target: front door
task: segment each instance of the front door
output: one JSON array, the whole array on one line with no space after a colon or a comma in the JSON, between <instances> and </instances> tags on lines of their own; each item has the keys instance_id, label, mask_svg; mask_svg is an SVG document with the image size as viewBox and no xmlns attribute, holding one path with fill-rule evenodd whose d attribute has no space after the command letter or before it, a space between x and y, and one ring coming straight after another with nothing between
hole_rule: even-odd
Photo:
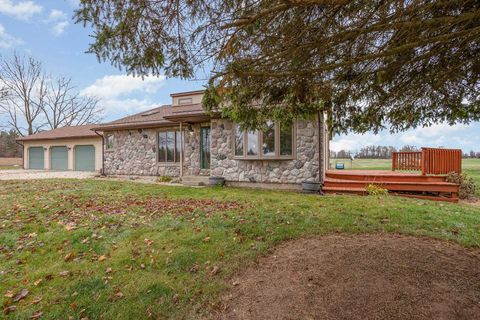
<instances>
[{"instance_id":1,"label":"front door","mask_svg":"<svg viewBox=\"0 0 480 320\"><path fill-rule=\"evenodd\" d=\"M210 167L210 127L201 127L200 132L200 168L203 169L209 169Z\"/></svg>"}]
</instances>

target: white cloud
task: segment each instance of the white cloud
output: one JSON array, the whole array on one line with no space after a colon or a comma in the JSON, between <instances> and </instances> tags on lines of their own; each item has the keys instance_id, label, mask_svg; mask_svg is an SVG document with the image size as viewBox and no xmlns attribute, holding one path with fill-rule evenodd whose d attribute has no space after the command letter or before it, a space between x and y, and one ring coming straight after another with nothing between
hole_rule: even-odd
<instances>
[{"instance_id":1,"label":"white cloud","mask_svg":"<svg viewBox=\"0 0 480 320\"><path fill-rule=\"evenodd\" d=\"M4 27L0 23L0 49L8 49L23 44L22 40L11 35L7 33Z\"/></svg>"},{"instance_id":2,"label":"white cloud","mask_svg":"<svg viewBox=\"0 0 480 320\"><path fill-rule=\"evenodd\" d=\"M343 149L354 151L369 145L383 145L399 147L407 144L419 147L437 147L441 146L450 147L459 147L466 148L471 142L463 136L467 133L471 126L462 124L451 126L447 124L438 124L428 127L413 129L398 133L393 134L383 131L376 135L371 133L361 134L356 134L352 133L345 135L336 136L331 143L331 150L338 151Z\"/></svg>"},{"instance_id":3,"label":"white cloud","mask_svg":"<svg viewBox=\"0 0 480 320\"><path fill-rule=\"evenodd\" d=\"M142 78L125 75L110 75L96 80L93 84L80 91L81 96L93 96L101 99L100 104L108 113L122 114L129 113L135 113L157 107L161 105L152 95L156 93L164 84L165 80L165 76L157 77L150 76Z\"/></svg>"},{"instance_id":4,"label":"white cloud","mask_svg":"<svg viewBox=\"0 0 480 320\"><path fill-rule=\"evenodd\" d=\"M381 135L377 135L370 133L358 134L351 133L347 135L342 135L335 138L330 144L330 148L332 151L349 150L359 150L362 146L383 144Z\"/></svg>"},{"instance_id":5,"label":"white cloud","mask_svg":"<svg viewBox=\"0 0 480 320\"><path fill-rule=\"evenodd\" d=\"M9 0L0 0L0 13L12 16L18 19L27 20L36 14L41 12L44 8L40 5L39 5L32 1L22 1L14 3L13 1Z\"/></svg>"},{"instance_id":6,"label":"white cloud","mask_svg":"<svg viewBox=\"0 0 480 320\"><path fill-rule=\"evenodd\" d=\"M406 144L437 146L444 144L452 140L451 135L467 128L467 125L457 125L451 126L447 124L437 124L429 127L419 128L407 131L403 133L399 134L399 140Z\"/></svg>"},{"instance_id":7,"label":"white cloud","mask_svg":"<svg viewBox=\"0 0 480 320\"><path fill-rule=\"evenodd\" d=\"M157 92L157 90L163 86L165 80L164 76L157 77L149 76L143 78L126 75L110 75L96 80L95 83L81 91L81 95L94 96L101 98L112 99L134 93L153 94Z\"/></svg>"},{"instance_id":8,"label":"white cloud","mask_svg":"<svg viewBox=\"0 0 480 320\"><path fill-rule=\"evenodd\" d=\"M56 37L61 36L65 31L69 24L68 20L67 15L66 13L60 10L54 9L53 8L45 21L47 23L53 24L52 28L51 29L52 34Z\"/></svg>"},{"instance_id":9,"label":"white cloud","mask_svg":"<svg viewBox=\"0 0 480 320\"><path fill-rule=\"evenodd\" d=\"M68 21L62 21L57 23L52 27L52 31L53 35L57 37L63 34L66 28L69 24Z\"/></svg>"},{"instance_id":10,"label":"white cloud","mask_svg":"<svg viewBox=\"0 0 480 320\"><path fill-rule=\"evenodd\" d=\"M111 112L115 112L117 114L125 114L136 113L151 109L158 107L162 105L161 103L156 103L151 100L147 98L143 99L128 98L126 99L101 99L99 105L107 111L111 113Z\"/></svg>"},{"instance_id":11,"label":"white cloud","mask_svg":"<svg viewBox=\"0 0 480 320\"><path fill-rule=\"evenodd\" d=\"M52 9L48 17L47 21L51 21L66 20L67 18L67 17L66 13L60 10L54 9Z\"/></svg>"}]
</instances>

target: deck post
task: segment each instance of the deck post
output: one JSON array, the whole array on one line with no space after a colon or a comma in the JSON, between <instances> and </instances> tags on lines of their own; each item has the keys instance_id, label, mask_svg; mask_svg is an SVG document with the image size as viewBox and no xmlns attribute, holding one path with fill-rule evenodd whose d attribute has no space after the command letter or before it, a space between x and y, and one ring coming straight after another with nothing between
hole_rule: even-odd
<instances>
[{"instance_id":1,"label":"deck post","mask_svg":"<svg viewBox=\"0 0 480 320\"><path fill-rule=\"evenodd\" d=\"M422 148L421 151L421 169L422 175L426 175L426 155L425 148Z\"/></svg>"},{"instance_id":2,"label":"deck post","mask_svg":"<svg viewBox=\"0 0 480 320\"><path fill-rule=\"evenodd\" d=\"M396 152L393 152L392 155L392 171L395 171L396 167L397 160L397 156Z\"/></svg>"}]
</instances>

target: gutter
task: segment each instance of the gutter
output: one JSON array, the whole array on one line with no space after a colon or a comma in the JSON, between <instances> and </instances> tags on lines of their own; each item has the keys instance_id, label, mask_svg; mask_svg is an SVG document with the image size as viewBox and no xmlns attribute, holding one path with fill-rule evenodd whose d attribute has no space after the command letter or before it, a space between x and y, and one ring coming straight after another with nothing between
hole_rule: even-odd
<instances>
[{"instance_id":1,"label":"gutter","mask_svg":"<svg viewBox=\"0 0 480 320\"><path fill-rule=\"evenodd\" d=\"M105 156L104 151L104 145L105 143L103 135L99 134L96 130L92 130L100 137L101 137L102 141L102 167L100 171L100 173L102 176L106 176L105 172L104 171Z\"/></svg>"}]
</instances>

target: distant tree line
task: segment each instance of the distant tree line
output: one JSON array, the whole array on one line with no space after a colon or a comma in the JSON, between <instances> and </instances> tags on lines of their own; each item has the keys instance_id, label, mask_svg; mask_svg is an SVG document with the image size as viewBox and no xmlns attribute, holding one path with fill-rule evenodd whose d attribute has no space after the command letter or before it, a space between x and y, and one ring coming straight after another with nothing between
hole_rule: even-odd
<instances>
[{"instance_id":1,"label":"distant tree line","mask_svg":"<svg viewBox=\"0 0 480 320\"><path fill-rule=\"evenodd\" d=\"M14 129L7 131L0 131L0 158L18 158L22 157L22 150L23 150L22 146L16 143L15 140L18 137Z\"/></svg>"},{"instance_id":2,"label":"distant tree line","mask_svg":"<svg viewBox=\"0 0 480 320\"><path fill-rule=\"evenodd\" d=\"M463 158L480 158L480 151L476 151L472 150L467 153L463 153Z\"/></svg>"},{"instance_id":3,"label":"distant tree line","mask_svg":"<svg viewBox=\"0 0 480 320\"><path fill-rule=\"evenodd\" d=\"M369 146L366 146L354 151L348 150L330 151L330 156L333 158L350 158L353 156L359 159L389 159L392 157L392 153L397 151L404 152L411 152L420 151L421 149L415 146L411 145L406 145L398 149L392 146L380 146L373 145ZM480 158L480 152L476 152L472 150L467 153L463 153L463 158Z\"/></svg>"}]
</instances>

